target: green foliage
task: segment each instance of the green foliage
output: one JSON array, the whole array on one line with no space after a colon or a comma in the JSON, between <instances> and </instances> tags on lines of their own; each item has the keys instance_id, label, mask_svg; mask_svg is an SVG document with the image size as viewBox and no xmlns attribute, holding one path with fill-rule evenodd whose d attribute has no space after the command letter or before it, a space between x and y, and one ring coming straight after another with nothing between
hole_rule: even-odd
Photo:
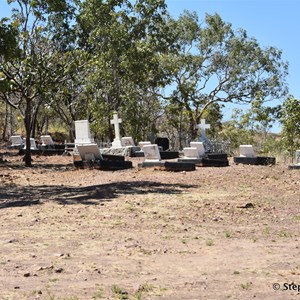
<instances>
[{"instance_id":1,"label":"green foliage","mask_svg":"<svg viewBox=\"0 0 300 300\"><path fill-rule=\"evenodd\" d=\"M282 132L283 138L283 143L285 147L289 152L291 158L294 157L294 151L300 147L300 101L292 96L288 96L284 102L281 108L281 118L280 118L283 128Z\"/></svg>"},{"instance_id":2,"label":"green foliage","mask_svg":"<svg viewBox=\"0 0 300 300\"><path fill-rule=\"evenodd\" d=\"M219 15L207 15L202 23L195 12L186 11L176 20L170 17L164 0L138 0L134 2L127 0L64 0L60 1L50 0L8 0L14 4L11 20L3 19L0 23L0 99L18 110L24 121L28 144L29 137L43 130L47 119L57 123L57 117L74 139L73 128L75 119L88 119L97 138L107 142L113 139L113 130L109 120L116 109L122 119L121 134L133 136L135 140L148 139L151 134L161 133L170 138L173 147L182 148L186 142L193 140L199 135L196 126L204 116L213 126L209 132L212 138L216 138L221 130L224 138L228 137L234 145L254 142L253 133L263 132L264 151L269 151L275 142L267 135L278 109L264 106L265 101L279 98L286 94L285 83L287 65L281 58L281 52L273 47L261 48L255 38L250 38L244 30L234 30L231 24L224 22ZM223 104L229 102L252 104L246 114L239 112L233 121L221 126ZM28 152L26 164L30 164Z\"/></svg>"},{"instance_id":3,"label":"green foliage","mask_svg":"<svg viewBox=\"0 0 300 300\"><path fill-rule=\"evenodd\" d=\"M231 24L224 22L219 15L206 15L204 26L198 23L197 15L185 12L177 21L171 19L170 24L175 32L182 28L190 29L179 36L180 50L176 53L168 53L162 56L161 62L168 75L172 90L169 97L170 102L175 100L182 105L189 115L190 129L190 138L194 139L197 133L195 127L207 107L217 102L251 103L255 99L261 99L265 101L279 98L286 93L285 79L287 72L287 64L281 60L281 52L273 47L262 49L254 38L249 38L245 30L234 31Z\"/></svg>"}]
</instances>

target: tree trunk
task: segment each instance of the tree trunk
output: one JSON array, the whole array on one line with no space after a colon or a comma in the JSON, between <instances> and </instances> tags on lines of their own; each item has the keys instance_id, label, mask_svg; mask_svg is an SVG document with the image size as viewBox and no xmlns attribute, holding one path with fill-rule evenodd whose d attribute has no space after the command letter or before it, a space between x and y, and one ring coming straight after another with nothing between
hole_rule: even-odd
<instances>
[{"instance_id":1,"label":"tree trunk","mask_svg":"<svg viewBox=\"0 0 300 300\"><path fill-rule=\"evenodd\" d=\"M26 108L25 112L24 123L26 131L26 147L24 159L25 165L27 167L31 167L32 165L31 151L30 146L31 128L31 103L30 99L26 99Z\"/></svg>"},{"instance_id":2,"label":"tree trunk","mask_svg":"<svg viewBox=\"0 0 300 300\"><path fill-rule=\"evenodd\" d=\"M8 125L8 104L6 101L5 112L4 127L3 126L2 140L5 140L6 138L7 129Z\"/></svg>"},{"instance_id":3,"label":"tree trunk","mask_svg":"<svg viewBox=\"0 0 300 300\"><path fill-rule=\"evenodd\" d=\"M10 135L11 137L14 133L14 120L13 109L14 108L10 107Z\"/></svg>"}]
</instances>

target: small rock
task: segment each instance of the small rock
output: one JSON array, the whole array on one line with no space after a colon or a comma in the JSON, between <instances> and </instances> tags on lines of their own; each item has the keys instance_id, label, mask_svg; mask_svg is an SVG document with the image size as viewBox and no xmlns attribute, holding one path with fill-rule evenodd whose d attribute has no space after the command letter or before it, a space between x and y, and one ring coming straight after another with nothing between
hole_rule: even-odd
<instances>
[{"instance_id":1,"label":"small rock","mask_svg":"<svg viewBox=\"0 0 300 300\"><path fill-rule=\"evenodd\" d=\"M56 268L55 271L57 273L62 273L63 272L63 268Z\"/></svg>"},{"instance_id":2,"label":"small rock","mask_svg":"<svg viewBox=\"0 0 300 300\"><path fill-rule=\"evenodd\" d=\"M245 203L247 204L240 206L236 206L239 208L246 208L246 209L250 208L254 208L254 205L251 203Z\"/></svg>"},{"instance_id":3,"label":"small rock","mask_svg":"<svg viewBox=\"0 0 300 300\"><path fill-rule=\"evenodd\" d=\"M30 277L32 275L28 272L24 274L24 277Z\"/></svg>"}]
</instances>

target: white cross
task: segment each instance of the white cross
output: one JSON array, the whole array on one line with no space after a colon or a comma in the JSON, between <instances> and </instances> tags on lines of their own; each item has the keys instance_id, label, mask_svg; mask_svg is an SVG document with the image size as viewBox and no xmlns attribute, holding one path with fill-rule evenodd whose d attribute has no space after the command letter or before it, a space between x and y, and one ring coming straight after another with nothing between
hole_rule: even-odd
<instances>
[{"instance_id":1,"label":"white cross","mask_svg":"<svg viewBox=\"0 0 300 300\"><path fill-rule=\"evenodd\" d=\"M111 120L110 121L111 124L114 125L115 135L115 140L120 140L120 131L119 124L122 123L122 119L120 119L118 118L118 114L116 113L113 114L113 119Z\"/></svg>"},{"instance_id":2,"label":"white cross","mask_svg":"<svg viewBox=\"0 0 300 300\"><path fill-rule=\"evenodd\" d=\"M205 119L201 119L201 123L196 125L196 129L197 128L201 129L201 135L204 139L206 136L206 129L210 129L210 124L206 124L205 121Z\"/></svg>"}]
</instances>

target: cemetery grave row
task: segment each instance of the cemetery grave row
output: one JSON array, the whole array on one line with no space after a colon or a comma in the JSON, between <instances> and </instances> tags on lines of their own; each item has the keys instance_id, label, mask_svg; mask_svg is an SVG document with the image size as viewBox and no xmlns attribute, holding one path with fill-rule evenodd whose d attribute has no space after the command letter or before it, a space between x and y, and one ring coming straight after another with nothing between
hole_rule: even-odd
<instances>
[{"instance_id":1,"label":"cemetery grave row","mask_svg":"<svg viewBox=\"0 0 300 300\"><path fill-rule=\"evenodd\" d=\"M210 125L205 123L204 118L196 127L201 129L200 141L191 142L189 147L183 149L182 155L177 151L171 151L169 148L169 142L167 138L157 138L154 145L149 141L142 141L136 146L132 137L121 137L120 132L120 125L122 121L115 112L111 123L114 127L115 138L112 143L111 147L100 149L92 137L91 134L88 120L81 120L75 121L75 142L63 145L54 143L50 135L41 136L41 143L37 145L33 138L30 139L31 150L33 154L49 155L54 154L66 154L71 152L74 164L77 168L96 167L102 170L118 170L132 168L132 161L125 160L125 156L130 157L144 157L144 161L137 166L141 168L148 167L162 167L167 170L172 171L190 171L195 170L195 167L225 167L229 166L228 156L225 152L217 153L212 152L212 144L206 135L206 129L210 129ZM277 162L274 157L256 156L252 145L240 145L239 149L240 155L234 158L234 164L261 165L273 165ZM26 151L25 140L20 136L11 136L11 147L20 149L20 155ZM296 169L300 168L300 150L296 151L296 164L288 167L291 169Z\"/></svg>"}]
</instances>

